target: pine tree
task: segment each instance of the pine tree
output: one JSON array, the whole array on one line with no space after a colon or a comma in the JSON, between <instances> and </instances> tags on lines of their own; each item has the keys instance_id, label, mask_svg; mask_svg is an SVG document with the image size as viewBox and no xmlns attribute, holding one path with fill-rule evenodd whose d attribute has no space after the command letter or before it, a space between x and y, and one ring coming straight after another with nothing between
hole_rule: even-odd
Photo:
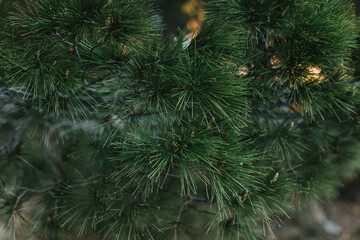
<instances>
[{"instance_id":1,"label":"pine tree","mask_svg":"<svg viewBox=\"0 0 360 240\"><path fill-rule=\"evenodd\" d=\"M205 21L194 33L183 30L176 36L164 36L162 20L157 9L148 0L0 0L0 215L5 228L14 239L88 239L257 239L271 233L271 225L294 208L313 201L324 201L335 195L343 180L353 177L359 171L359 83L353 72L358 57L356 20L353 5L347 0L214 0L205 6Z\"/></svg>"}]
</instances>

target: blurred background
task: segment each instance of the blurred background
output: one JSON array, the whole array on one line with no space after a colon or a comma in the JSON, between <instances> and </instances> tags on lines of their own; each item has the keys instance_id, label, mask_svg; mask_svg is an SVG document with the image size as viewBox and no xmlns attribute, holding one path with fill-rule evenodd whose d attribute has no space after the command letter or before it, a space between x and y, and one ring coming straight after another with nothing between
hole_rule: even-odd
<instances>
[{"instance_id":1,"label":"blurred background","mask_svg":"<svg viewBox=\"0 0 360 240\"><path fill-rule=\"evenodd\" d=\"M273 229L277 238L280 240L360 240L360 177L348 182L344 182L338 193L338 197L330 202L324 203L314 203L308 206L299 207L289 214L290 218L284 217L273 224ZM163 22L166 27L165 31L167 35L177 35L180 29L188 29L193 32L201 23L205 15L201 10L207 1L195 0L154 0L155 4L160 11ZM355 3L357 15L360 16L360 0L352 0ZM357 68L356 75L360 76L360 69L359 64L355 64L359 67ZM270 234L266 239L271 239Z\"/></svg>"}]
</instances>

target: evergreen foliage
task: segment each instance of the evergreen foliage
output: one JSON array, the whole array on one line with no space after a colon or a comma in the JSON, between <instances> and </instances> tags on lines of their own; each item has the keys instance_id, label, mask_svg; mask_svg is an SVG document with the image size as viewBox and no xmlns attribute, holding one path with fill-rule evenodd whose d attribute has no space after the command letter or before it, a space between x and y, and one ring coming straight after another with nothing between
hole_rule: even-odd
<instances>
[{"instance_id":1,"label":"evergreen foliage","mask_svg":"<svg viewBox=\"0 0 360 240\"><path fill-rule=\"evenodd\" d=\"M0 217L14 239L24 239L29 236L39 239L257 239L271 232L271 225L293 208L313 200L324 201L335 195L343 180L355 176L360 169L359 84L354 69L359 63L356 22L353 6L348 0L212 0L205 8L206 18L200 29L191 33L184 30L177 36L164 37L161 18L149 0L0 0Z\"/></svg>"}]
</instances>

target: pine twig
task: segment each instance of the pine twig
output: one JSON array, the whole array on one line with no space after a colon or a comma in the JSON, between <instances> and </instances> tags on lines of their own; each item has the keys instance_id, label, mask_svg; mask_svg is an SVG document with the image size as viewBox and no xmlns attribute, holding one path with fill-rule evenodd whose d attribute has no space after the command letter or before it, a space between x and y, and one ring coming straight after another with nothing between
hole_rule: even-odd
<instances>
[{"instance_id":1,"label":"pine twig","mask_svg":"<svg viewBox=\"0 0 360 240\"><path fill-rule=\"evenodd\" d=\"M299 178L300 177L301 177L294 169L291 163L291 161L288 155L287 150L283 148L284 157L287 162L290 169L294 174L295 176Z\"/></svg>"},{"instance_id":2,"label":"pine twig","mask_svg":"<svg viewBox=\"0 0 360 240\"><path fill-rule=\"evenodd\" d=\"M23 190L29 192L39 193L43 193L51 190L51 188L52 190L54 186L48 186L48 187L41 189L33 189L25 187L20 187L16 189L19 190Z\"/></svg>"},{"instance_id":3,"label":"pine twig","mask_svg":"<svg viewBox=\"0 0 360 240\"><path fill-rule=\"evenodd\" d=\"M181 216L185 206L194 200L195 199L191 198L189 200L183 203L179 210L178 214L177 219L174 225L175 229L177 227L179 222L180 222Z\"/></svg>"},{"instance_id":4,"label":"pine twig","mask_svg":"<svg viewBox=\"0 0 360 240\"><path fill-rule=\"evenodd\" d=\"M70 46L74 47L74 49L78 58L79 61L81 61L81 57L77 47L77 44L76 43L72 43L66 40L57 32L57 31L56 29L55 35L59 37L62 41Z\"/></svg>"},{"instance_id":5,"label":"pine twig","mask_svg":"<svg viewBox=\"0 0 360 240\"><path fill-rule=\"evenodd\" d=\"M33 189L26 187L19 187L15 190L23 190L23 192L18 196L16 201L13 207L13 211L15 211L15 210L18 205L20 201L25 195L25 194L29 192L36 193L44 193L50 191L51 194L51 190L55 188L55 185L51 185L41 189ZM98 182L99 175L96 175L84 180L77 184L67 186L69 187L73 187L84 186L94 183Z\"/></svg>"},{"instance_id":6,"label":"pine twig","mask_svg":"<svg viewBox=\"0 0 360 240\"><path fill-rule=\"evenodd\" d=\"M79 62L81 61L81 57L77 47L77 45L75 42L74 47L75 51L78 58Z\"/></svg>"},{"instance_id":7,"label":"pine twig","mask_svg":"<svg viewBox=\"0 0 360 240\"><path fill-rule=\"evenodd\" d=\"M198 209L195 205L191 204L189 204L187 205L195 210L200 213L204 213L210 215L215 215L217 214L206 210L202 210Z\"/></svg>"},{"instance_id":8,"label":"pine twig","mask_svg":"<svg viewBox=\"0 0 360 240\"><path fill-rule=\"evenodd\" d=\"M24 190L17 198L17 199L12 209L12 212L15 212L16 208L19 203L21 199L28 191L29 190Z\"/></svg>"},{"instance_id":9,"label":"pine twig","mask_svg":"<svg viewBox=\"0 0 360 240\"><path fill-rule=\"evenodd\" d=\"M9 59L0 53L0 58L1 58L10 63L20 68L24 71L28 71L29 69Z\"/></svg>"},{"instance_id":10,"label":"pine twig","mask_svg":"<svg viewBox=\"0 0 360 240\"><path fill-rule=\"evenodd\" d=\"M74 46L75 44L70 42L66 40L64 40L66 39L62 37L57 31L56 29L55 35L59 37L62 41L71 46Z\"/></svg>"},{"instance_id":11,"label":"pine twig","mask_svg":"<svg viewBox=\"0 0 360 240\"><path fill-rule=\"evenodd\" d=\"M111 36L110 31L106 36L104 40L100 43L92 47L91 51L90 52L90 56L89 63L90 63L93 57L94 50L99 47L106 43L110 38Z\"/></svg>"},{"instance_id":12,"label":"pine twig","mask_svg":"<svg viewBox=\"0 0 360 240\"><path fill-rule=\"evenodd\" d=\"M48 186L50 187L47 187L43 189L32 189L25 187L21 187L17 188L20 190L24 190L17 198L17 199L12 209L13 213L16 209L16 208L18 205L20 201L25 195L26 193L30 192L39 193L43 193L49 191L54 187L52 186Z\"/></svg>"},{"instance_id":13,"label":"pine twig","mask_svg":"<svg viewBox=\"0 0 360 240\"><path fill-rule=\"evenodd\" d=\"M82 40L80 40L80 44L81 43L90 49L91 49L93 48L94 47L84 41Z\"/></svg>"}]
</instances>

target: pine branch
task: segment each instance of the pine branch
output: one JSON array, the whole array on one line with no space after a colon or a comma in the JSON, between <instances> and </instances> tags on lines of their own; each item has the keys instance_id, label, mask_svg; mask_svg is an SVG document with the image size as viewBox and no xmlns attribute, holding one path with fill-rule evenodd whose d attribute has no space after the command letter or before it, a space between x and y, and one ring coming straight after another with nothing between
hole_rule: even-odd
<instances>
[{"instance_id":1,"label":"pine branch","mask_svg":"<svg viewBox=\"0 0 360 240\"><path fill-rule=\"evenodd\" d=\"M357 122L347 113L358 107L357 83L347 82L351 74L348 68L349 52L353 49L356 33L350 5L343 0L310 1L274 0L210 1L206 18L184 49L185 32L175 39L161 37L161 26L149 1L38 0L27 2L27 7L19 4L15 12L1 11L6 23L0 30L6 38L1 44L10 43L9 50L0 55L5 65L0 71L0 77L9 80L0 90L0 109L8 104L10 115L0 120L0 183L3 190L0 199L0 211L29 219L31 232L47 239L65 238L76 238L74 234L114 239L166 238L166 230L175 231L175 238L185 235L186 225L198 228L196 233L202 233L204 227L209 226L207 238L228 239L257 239L258 223L269 226L272 218L286 213L292 202L291 196L314 196L317 200L332 194L346 172L353 173L349 151L341 157L343 147L356 142ZM31 196L38 197L42 210L32 214L33 208L20 213L19 205L27 206ZM185 225L183 220L185 212L201 216L188 218ZM40 188L13 185L13 181ZM299 160L304 161L300 168L292 165ZM170 221L169 227L157 228ZM9 1L0 0L1 6Z\"/></svg>"}]
</instances>

